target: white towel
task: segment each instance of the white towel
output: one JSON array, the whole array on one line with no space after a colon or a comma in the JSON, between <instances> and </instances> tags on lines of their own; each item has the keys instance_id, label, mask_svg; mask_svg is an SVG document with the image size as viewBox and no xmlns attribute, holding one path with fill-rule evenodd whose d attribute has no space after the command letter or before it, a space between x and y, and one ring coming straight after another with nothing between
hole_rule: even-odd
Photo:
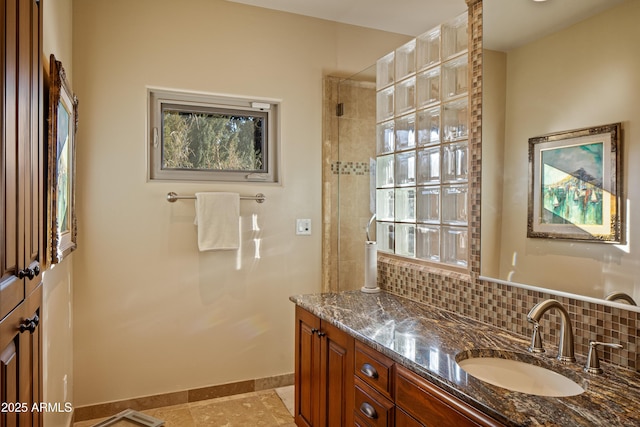
<instances>
[{"instance_id":1,"label":"white towel","mask_svg":"<svg viewBox=\"0 0 640 427\"><path fill-rule=\"evenodd\" d=\"M234 250L239 248L240 237L239 234L239 203L240 199L239 194L235 193L213 192L215 193L196 193L196 214L195 223L198 229L198 246L200 251L219 250Z\"/></svg>"}]
</instances>

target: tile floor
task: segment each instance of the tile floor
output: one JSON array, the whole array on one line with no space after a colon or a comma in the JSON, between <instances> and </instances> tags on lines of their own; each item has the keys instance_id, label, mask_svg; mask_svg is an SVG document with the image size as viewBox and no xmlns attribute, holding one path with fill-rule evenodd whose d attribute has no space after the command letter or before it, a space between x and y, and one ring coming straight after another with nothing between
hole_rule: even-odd
<instances>
[{"instance_id":1,"label":"tile floor","mask_svg":"<svg viewBox=\"0 0 640 427\"><path fill-rule=\"evenodd\" d=\"M276 389L259 391L214 399L147 410L140 412L165 421L164 427L233 427L274 426L295 427L293 416L293 386ZM90 427L105 419L97 419L74 423L74 427ZM131 427L136 424L126 421L111 425L115 427Z\"/></svg>"}]
</instances>

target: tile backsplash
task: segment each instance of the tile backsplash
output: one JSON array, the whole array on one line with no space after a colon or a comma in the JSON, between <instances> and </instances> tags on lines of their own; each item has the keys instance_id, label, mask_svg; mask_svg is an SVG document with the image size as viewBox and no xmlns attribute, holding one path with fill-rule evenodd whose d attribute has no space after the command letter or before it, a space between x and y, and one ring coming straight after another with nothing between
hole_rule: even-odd
<instances>
[{"instance_id":1,"label":"tile backsplash","mask_svg":"<svg viewBox=\"0 0 640 427\"><path fill-rule=\"evenodd\" d=\"M467 274L452 272L403 260L397 257L378 254L378 282L380 287L388 292L420 302L458 313L501 328L524 337L530 337L532 329L526 318L527 313L537 303L549 298L557 299L570 312L575 342L575 352L585 358L588 351L589 341L611 342L623 345L623 349L599 349L601 360L634 370L640 367L637 338L640 334L640 313L578 299L473 278ZM560 318L556 311L550 310L542 320L543 343L548 352L556 353L560 327Z\"/></svg>"},{"instance_id":2,"label":"tile backsplash","mask_svg":"<svg viewBox=\"0 0 640 427\"><path fill-rule=\"evenodd\" d=\"M352 161L344 162L336 161L331 164L331 171L333 174L350 175L369 175L370 171L370 164L367 162L358 162Z\"/></svg>"}]
</instances>

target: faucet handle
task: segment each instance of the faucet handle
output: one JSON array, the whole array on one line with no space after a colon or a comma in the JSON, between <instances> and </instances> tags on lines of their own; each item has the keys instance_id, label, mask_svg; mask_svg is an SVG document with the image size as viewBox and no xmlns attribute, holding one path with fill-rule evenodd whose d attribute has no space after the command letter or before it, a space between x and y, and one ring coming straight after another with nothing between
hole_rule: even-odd
<instances>
[{"instance_id":1,"label":"faucet handle","mask_svg":"<svg viewBox=\"0 0 640 427\"><path fill-rule=\"evenodd\" d=\"M620 344L612 343L607 343L594 341L590 341L588 354L587 361L584 371L588 373L596 374L600 374L604 371L600 368L599 359L597 351L598 346L606 347L619 348L619 349L624 347Z\"/></svg>"},{"instance_id":2,"label":"faucet handle","mask_svg":"<svg viewBox=\"0 0 640 427\"><path fill-rule=\"evenodd\" d=\"M530 347L528 349L529 352L536 353L541 353L546 352L542 346L542 341L540 331L541 328L539 322L530 318L527 320L533 324L533 330Z\"/></svg>"}]
</instances>

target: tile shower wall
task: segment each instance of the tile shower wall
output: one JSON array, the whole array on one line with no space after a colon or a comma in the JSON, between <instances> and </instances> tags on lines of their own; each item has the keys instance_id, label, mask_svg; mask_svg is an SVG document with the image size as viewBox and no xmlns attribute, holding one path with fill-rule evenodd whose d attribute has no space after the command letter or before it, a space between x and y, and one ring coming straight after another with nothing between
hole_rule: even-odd
<instances>
[{"instance_id":1,"label":"tile shower wall","mask_svg":"<svg viewBox=\"0 0 640 427\"><path fill-rule=\"evenodd\" d=\"M336 106L338 102L338 86L341 78L328 76L323 79L323 115L322 138L323 142L322 153L323 164L322 169L322 252L322 292L335 292L339 290L337 286L339 273L337 264L339 219L337 210L339 193L338 178L333 173L333 164L338 160L338 119L336 115Z\"/></svg>"},{"instance_id":2,"label":"tile shower wall","mask_svg":"<svg viewBox=\"0 0 640 427\"><path fill-rule=\"evenodd\" d=\"M470 131L471 152L470 179L472 251L470 262L470 274L455 273L405 260L394 256L378 255L378 285L388 292L459 313L528 338L532 330L526 319L527 312L537 303L548 298L554 298L563 304L570 313L575 337L575 352L584 357L588 351L589 341L613 342L622 344L624 348L620 350L601 349L602 360L630 369L640 370L640 358L637 340L640 335L640 313L545 292L534 291L479 279L476 273L480 271L480 195L481 153L482 48L482 1L468 0L470 28L470 59L472 68L471 97L472 110ZM559 338L560 317L552 310L544 316L543 324L543 341L548 349L554 353Z\"/></svg>"},{"instance_id":3,"label":"tile shower wall","mask_svg":"<svg viewBox=\"0 0 640 427\"><path fill-rule=\"evenodd\" d=\"M324 272L323 283L323 291L340 291L358 289L364 285L364 243L366 239L366 226L371 216L369 201L370 172L369 159L375 157L375 129L372 125L375 121L375 82L327 77L325 81L325 104L324 108L325 124L323 181L325 186L323 206L325 223L323 239ZM337 102L343 103L343 116L336 117Z\"/></svg>"},{"instance_id":4,"label":"tile shower wall","mask_svg":"<svg viewBox=\"0 0 640 427\"><path fill-rule=\"evenodd\" d=\"M336 161L331 163L331 170L332 174L343 175L366 175L368 178L370 171L370 164L367 162L346 162Z\"/></svg>"}]
</instances>

